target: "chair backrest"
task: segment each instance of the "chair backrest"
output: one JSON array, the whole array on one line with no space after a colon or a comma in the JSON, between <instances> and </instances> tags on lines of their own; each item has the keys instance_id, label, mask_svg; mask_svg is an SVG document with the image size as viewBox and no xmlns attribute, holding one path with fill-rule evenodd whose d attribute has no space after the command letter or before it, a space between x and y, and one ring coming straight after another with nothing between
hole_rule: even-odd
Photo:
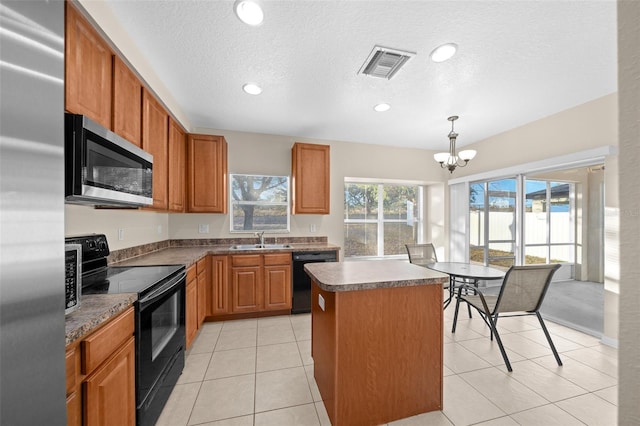
<instances>
[{"instance_id":1,"label":"chair backrest","mask_svg":"<svg viewBox=\"0 0 640 426\"><path fill-rule=\"evenodd\" d=\"M425 244L405 244L409 258L409 262L421 265L437 262L437 256L433 244L429 243Z\"/></svg>"},{"instance_id":2,"label":"chair backrest","mask_svg":"<svg viewBox=\"0 0 640 426\"><path fill-rule=\"evenodd\" d=\"M544 264L538 265L512 266L506 273L503 282L493 313L514 312L524 311L525 312L534 312L538 310L543 301L552 278L557 269L562 265L556 264Z\"/></svg>"}]
</instances>

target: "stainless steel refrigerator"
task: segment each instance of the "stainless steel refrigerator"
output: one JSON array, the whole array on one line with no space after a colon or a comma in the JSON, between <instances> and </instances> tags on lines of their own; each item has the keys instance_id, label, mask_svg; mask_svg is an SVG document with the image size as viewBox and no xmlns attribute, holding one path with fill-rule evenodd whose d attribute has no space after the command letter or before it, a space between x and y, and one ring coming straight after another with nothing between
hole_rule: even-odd
<instances>
[{"instance_id":1,"label":"stainless steel refrigerator","mask_svg":"<svg viewBox=\"0 0 640 426\"><path fill-rule=\"evenodd\" d=\"M63 157L64 75L64 2L60 0L0 1L0 425L66 425L64 341L64 162Z\"/></svg>"}]
</instances>

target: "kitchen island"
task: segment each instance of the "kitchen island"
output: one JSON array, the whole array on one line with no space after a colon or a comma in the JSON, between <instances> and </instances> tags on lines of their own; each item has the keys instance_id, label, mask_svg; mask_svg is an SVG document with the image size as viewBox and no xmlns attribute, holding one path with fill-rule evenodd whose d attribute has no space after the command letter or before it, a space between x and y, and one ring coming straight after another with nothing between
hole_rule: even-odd
<instances>
[{"instance_id":1,"label":"kitchen island","mask_svg":"<svg viewBox=\"0 0 640 426\"><path fill-rule=\"evenodd\" d=\"M443 283L448 282L448 276L404 261L381 261L371 261L306 264L305 269L312 279L312 355L314 362L314 376L333 426L377 425L431 411L442 409L443 351L442 319Z\"/></svg>"}]
</instances>

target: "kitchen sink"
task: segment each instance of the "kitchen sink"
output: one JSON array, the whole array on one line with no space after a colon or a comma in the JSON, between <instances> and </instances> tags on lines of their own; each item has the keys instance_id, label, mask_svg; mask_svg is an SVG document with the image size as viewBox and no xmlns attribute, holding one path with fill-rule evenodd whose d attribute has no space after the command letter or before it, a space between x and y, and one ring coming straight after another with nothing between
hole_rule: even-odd
<instances>
[{"instance_id":1,"label":"kitchen sink","mask_svg":"<svg viewBox=\"0 0 640 426\"><path fill-rule=\"evenodd\" d=\"M291 244L244 244L242 245L233 245L229 248L235 250L254 250L275 249L284 249L293 248Z\"/></svg>"}]
</instances>

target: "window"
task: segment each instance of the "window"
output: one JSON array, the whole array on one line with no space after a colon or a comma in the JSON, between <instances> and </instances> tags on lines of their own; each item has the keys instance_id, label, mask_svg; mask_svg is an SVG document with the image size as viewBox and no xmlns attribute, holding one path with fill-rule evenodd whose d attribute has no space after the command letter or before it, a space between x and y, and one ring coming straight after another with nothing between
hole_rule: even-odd
<instances>
[{"instance_id":1,"label":"window","mask_svg":"<svg viewBox=\"0 0 640 426\"><path fill-rule=\"evenodd\" d=\"M470 262L497 267L507 268L515 264L516 254L516 178L511 178L497 180L472 183L470 187Z\"/></svg>"},{"instance_id":2,"label":"window","mask_svg":"<svg viewBox=\"0 0 640 426\"><path fill-rule=\"evenodd\" d=\"M377 257L406 255L405 244L419 241L422 234L423 220L423 187L415 184L398 184L345 181L344 244L345 257Z\"/></svg>"},{"instance_id":3,"label":"window","mask_svg":"<svg viewBox=\"0 0 640 426\"><path fill-rule=\"evenodd\" d=\"M575 235L576 231L574 202L575 196L575 184L568 182L561 182L527 179L520 177L470 183L469 212L470 258L471 262L505 269L516 264L572 263L575 261Z\"/></svg>"},{"instance_id":4,"label":"window","mask_svg":"<svg viewBox=\"0 0 640 426\"><path fill-rule=\"evenodd\" d=\"M525 248L525 264L575 262L575 230L573 200L574 200L575 184L571 183L527 179L525 183L525 230L524 234Z\"/></svg>"},{"instance_id":5,"label":"window","mask_svg":"<svg viewBox=\"0 0 640 426\"><path fill-rule=\"evenodd\" d=\"M230 174L230 199L231 209L230 232L253 232L257 231L278 232L288 232L290 228L289 201L289 176L267 176Z\"/></svg>"}]
</instances>

